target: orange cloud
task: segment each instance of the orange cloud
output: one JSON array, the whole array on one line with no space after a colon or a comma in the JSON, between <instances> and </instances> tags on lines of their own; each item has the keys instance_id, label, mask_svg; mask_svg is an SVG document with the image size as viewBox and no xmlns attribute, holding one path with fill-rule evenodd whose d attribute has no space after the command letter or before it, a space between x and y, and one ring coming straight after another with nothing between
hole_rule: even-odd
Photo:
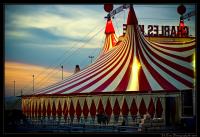
<instances>
[{"instance_id":1,"label":"orange cloud","mask_svg":"<svg viewBox=\"0 0 200 137\"><path fill-rule=\"evenodd\" d=\"M21 93L21 89L23 90L23 94L32 94L33 92L33 79L32 75L34 74L34 84L35 90L48 86L52 84L61 80L61 68L55 69L56 70L44 68L45 67L28 64L26 64L15 62L5 62L5 95L8 96L13 95L14 89L14 80L16 81L15 84L15 93L16 95L20 95ZM72 74L72 73L65 71L63 71L63 74L64 78L65 78Z\"/></svg>"}]
</instances>

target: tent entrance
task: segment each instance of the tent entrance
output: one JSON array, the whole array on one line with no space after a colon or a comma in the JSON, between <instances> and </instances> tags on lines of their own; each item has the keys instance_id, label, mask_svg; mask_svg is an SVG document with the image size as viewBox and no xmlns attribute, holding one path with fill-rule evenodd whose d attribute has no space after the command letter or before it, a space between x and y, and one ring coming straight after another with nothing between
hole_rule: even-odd
<instances>
[{"instance_id":1,"label":"tent entrance","mask_svg":"<svg viewBox=\"0 0 200 137\"><path fill-rule=\"evenodd\" d=\"M180 103L179 97L166 97L166 104L165 102L166 107L165 116L166 122L166 126L173 126L179 123L180 121L180 107L179 103Z\"/></svg>"}]
</instances>

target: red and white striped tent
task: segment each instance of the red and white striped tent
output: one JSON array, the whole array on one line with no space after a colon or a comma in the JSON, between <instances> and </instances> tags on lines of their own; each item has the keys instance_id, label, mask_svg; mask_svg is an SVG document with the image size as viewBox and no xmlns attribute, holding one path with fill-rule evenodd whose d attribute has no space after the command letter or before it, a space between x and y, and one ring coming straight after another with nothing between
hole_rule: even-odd
<instances>
[{"instance_id":1,"label":"red and white striped tent","mask_svg":"<svg viewBox=\"0 0 200 137\"><path fill-rule=\"evenodd\" d=\"M194 69L192 61L195 51L195 41L185 42L173 44L174 43L162 44L150 41L145 38L140 30L136 16L133 8L131 7L128 14L126 33L121 40L118 40L113 27L111 19L107 20L106 28L105 32L106 36L104 45L102 51L96 61L90 65L88 67L58 83L40 90L33 95L28 95L23 97L22 106L24 113L29 116L34 118L44 116L52 117L59 116L66 120L68 117L72 120L75 118L80 119L80 117L84 117L86 119L95 119L96 114L103 113L107 114L112 119L117 116L133 116L146 114L147 112L153 116L164 117L165 105L165 94L173 95L181 90L190 90L194 88Z\"/></svg>"}]
</instances>

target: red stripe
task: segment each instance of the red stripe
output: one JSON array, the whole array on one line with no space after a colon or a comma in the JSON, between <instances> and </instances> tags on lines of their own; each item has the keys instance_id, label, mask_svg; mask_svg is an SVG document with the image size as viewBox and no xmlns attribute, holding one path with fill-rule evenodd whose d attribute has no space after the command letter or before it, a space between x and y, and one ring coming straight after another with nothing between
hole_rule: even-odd
<instances>
[{"instance_id":1,"label":"red stripe","mask_svg":"<svg viewBox=\"0 0 200 137\"><path fill-rule=\"evenodd\" d=\"M138 78L139 82L139 91L145 91L143 90L151 91L152 90L150 85L146 77L142 68L139 70Z\"/></svg>"},{"instance_id":2,"label":"red stripe","mask_svg":"<svg viewBox=\"0 0 200 137\"><path fill-rule=\"evenodd\" d=\"M174 51L178 51L181 52L194 49L195 43L193 45L185 47L167 47L162 45L156 44L158 43L154 43L150 41L149 40L150 43L161 48L170 50ZM183 43L179 45L183 45L186 43ZM171 44L165 44L168 45L173 45ZM177 44L176 43L176 45L177 45Z\"/></svg>"},{"instance_id":3,"label":"red stripe","mask_svg":"<svg viewBox=\"0 0 200 137\"><path fill-rule=\"evenodd\" d=\"M193 87L193 83L190 82L181 77L178 76L178 75L167 69L155 61L146 53L147 55L151 60L151 61L159 67L168 74L180 82L187 86L192 88Z\"/></svg>"},{"instance_id":4,"label":"red stripe","mask_svg":"<svg viewBox=\"0 0 200 137\"><path fill-rule=\"evenodd\" d=\"M139 47L138 50L139 51L141 56L140 56L142 60L142 61L151 74L154 78L159 84L163 89L168 90L173 90L178 88L175 87L161 76L159 73L160 72L158 72L151 66L152 65L148 63L141 50L141 47ZM149 82L151 82L150 80Z\"/></svg>"},{"instance_id":5,"label":"red stripe","mask_svg":"<svg viewBox=\"0 0 200 137\"><path fill-rule=\"evenodd\" d=\"M87 72L85 75L81 75L81 77L77 77L76 79L72 79L72 81L68 82L67 81L64 85L60 85L60 86L49 90L43 93L44 94L60 88L67 85L72 83L76 81L85 77L86 76L91 74L100 68L106 65L104 64L103 64L99 66L95 69L87 74ZM67 88L66 90L70 90L69 89L74 87L75 86L79 85L79 84L84 82L89 79L97 75L106 69L105 67L103 70L99 72L94 74L88 78L78 83ZM111 64L115 62L120 55L121 52L122 53L123 51L124 50L120 51L121 50L117 51L120 52L119 54L116 55L118 56L114 56L109 60L112 60ZM61 91L60 91L56 93L61 93ZM113 58L116 58L115 61ZM108 57L107 61L109 59ZM109 67L108 64L107 66Z\"/></svg>"},{"instance_id":6,"label":"red stripe","mask_svg":"<svg viewBox=\"0 0 200 137\"><path fill-rule=\"evenodd\" d=\"M68 78L68 79L63 81L58 84L55 84L47 88L52 88L52 87L60 85L66 83L64 84L68 84L65 82L70 82L68 81L72 80L76 81L77 79L74 78L79 78L81 76L85 77L81 74L84 74L85 72L85 75L90 72L90 74L96 70L97 70L99 69L94 67L100 67L105 65L102 63L104 60L105 64L107 60L108 63L109 61L110 60L116 56L112 56L112 54L116 54L121 50L121 46L120 48L118 48L109 54L105 54L107 55L102 59L100 60L102 61L97 62L93 65L86 68L79 73L77 74L79 75L73 75L73 76ZM39 91L37 94L43 92L42 94L44 94L43 90L44 91L49 89L45 88L44 89ZM112 57L111 59L107 57L111 56ZM48 91L44 92L46 93L50 92ZM91 72L89 71L94 70ZM96 69L93 69L94 68ZM55 88L54 89L55 91Z\"/></svg>"},{"instance_id":7,"label":"red stripe","mask_svg":"<svg viewBox=\"0 0 200 137\"><path fill-rule=\"evenodd\" d=\"M132 54L131 58L130 63L127 70L126 71L126 72L121 81L117 87L114 91L125 91L127 88L129 81L131 73L131 69L133 68L131 68L133 61L133 55L134 57L133 52L134 53L132 48L132 51L129 52L132 52ZM127 35L129 35L128 39L133 39L132 32L130 28L131 33L130 31L129 34ZM128 46L130 46L134 45L134 42L133 40L129 40L129 42L130 42ZM132 41L133 43L131 43Z\"/></svg>"},{"instance_id":8,"label":"red stripe","mask_svg":"<svg viewBox=\"0 0 200 137\"><path fill-rule=\"evenodd\" d=\"M185 61L189 62L187 61L189 61L187 57L183 57L179 56L169 53L166 52L156 48L149 44L148 45L150 46L154 49L159 51L160 52L169 56L172 57ZM145 42L145 39L141 39L144 40ZM182 53L184 51L183 49ZM171 50L174 51L176 50ZM161 48L163 48L162 46Z\"/></svg>"},{"instance_id":9,"label":"red stripe","mask_svg":"<svg viewBox=\"0 0 200 137\"><path fill-rule=\"evenodd\" d=\"M158 55L152 51L151 50L145 43L141 40L143 44L144 44L146 48L152 56L153 56L160 61L173 68L176 69L176 70L181 72L191 77L194 77L193 70L191 70L180 65L166 59ZM141 50L140 52L142 53Z\"/></svg>"},{"instance_id":10,"label":"red stripe","mask_svg":"<svg viewBox=\"0 0 200 137\"><path fill-rule=\"evenodd\" d=\"M116 49L111 51L109 54L105 54L97 60L96 59L96 63L91 66L86 67L85 69L78 73L77 74L79 75L73 75L68 78L68 79L53 85L43 89L36 93L34 94L38 94L48 89L48 88L52 88L52 87L60 85L58 84L62 84L66 83L66 82L74 79L75 78L79 78L77 77L82 76L82 73L86 73L92 71L90 70L94 70L93 68L97 67L101 67L98 65L102 65L103 67L102 63L104 60L104 62L110 59L108 57L112 55L113 54L117 54L114 52L119 52L121 48L116 48ZM119 47L120 45L122 43L119 43ZM47 90L46 92L48 92Z\"/></svg>"},{"instance_id":11,"label":"red stripe","mask_svg":"<svg viewBox=\"0 0 200 137\"><path fill-rule=\"evenodd\" d=\"M163 51L152 46L151 45L152 48L157 50L162 53L172 57L176 58L180 60L187 61L188 63L188 58L187 57L183 57L169 53Z\"/></svg>"},{"instance_id":12,"label":"red stripe","mask_svg":"<svg viewBox=\"0 0 200 137\"><path fill-rule=\"evenodd\" d=\"M123 57L126 53L125 51L124 53L120 59L119 59L117 63L116 61L116 63L111 69L106 72L101 76L88 84L79 89L73 92L75 93L80 92L88 88L102 79L107 75L113 70L114 70L115 67L119 64ZM102 87L105 88L107 87ZM94 91L97 92L99 91Z\"/></svg>"},{"instance_id":13,"label":"red stripe","mask_svg":"<svg viewBox=\"0 0 200 137\"><path fill-rule=\"evenodd\" d=\"M115 36L114 32L111 36L112 40L112 47L114 47L116 45L117 41L115 38L114 34Z\"/></svg>"},{"instance_id":14,"label":"red stripe","mask_svg":"<svg viewBox=\"0 0 200 137\"><path fill-rule=\"evenodd\" d=\"M154 62L153 58L148 55L146 51L145 52L147 55L151 60L151 61L159 67L168 74L180 82L186 85L187 86L192 88L193 87L193 83L188 81L181 77L180 77L176 74L167 69L155 61Z\"/></svg>"},{"instance_id":15,"label":"red stripe","mask_svg":"<svg viewBox=\"0 0 200 137\"><path fill-rule=\"evenodd\" d=\"M107 69L109 66L105 68L101 71L89 77L88 78L81 81L76 84L73 85L69 87L58 92L55 93L61 93L71 89L77 86L78 86L83 83L94 77ZM107 75L111 70L113 70L116 65L117 67L117 64L121 61L119 60L113 68L112 67L110 71L109 69L103 76L101 76L97 79L96 79L94 83L94 81L90 83L81 88L82 89L87 87L87 85L92 85L92 83L94 84L95 83ZM118 58L116 60L112 60L111 64L115 62L116 62L116 61ZM119 53L123 53L123 52L125 49L124 47L124 49ZM117 58L118 57L120 57L120 54L118 54ZM79 90L75 92L79 92L78 91L80 92L81 91ZM124 54L126 53L125 51Z\"/></svg>"},{"instance_id":16,"label":"red stripe","mask_svg":"<svg viewBox=\"0 0 200 137\"><path fill-rule=\"evenodd\" d=\"M123 62L118 70L105 82L98 87L91 92L93 92L98 91L96 92L104 90L107 86L109 86L110 83L113 82L113 81L118 75L122 70L128 58L128 56L130 53L130 47L128 51L125 51L129 53L125 56L127 57L123 57L125 58L124 62Z\"/></svg>"},{"instance_id":17,"label":"red stripe","mask_svg":"<svg viewBox=\"0 0 200 137\"><path fill-rule=\"evenodd\" d=\"M138 81L139 87L139 91L151 91L152 89L143 71L142 67L141 67L138 72L138 79L139 83ZM138 37L142 36L141 35L138 30L138 27L136 31L136 27L135 30L136 34L135 35L137 36L136 39L136 56L139 62L140 62L139 54L139 50L137 50L137 48L141 47L140 43L139 42Z\"/></svg>"}]
</instances>

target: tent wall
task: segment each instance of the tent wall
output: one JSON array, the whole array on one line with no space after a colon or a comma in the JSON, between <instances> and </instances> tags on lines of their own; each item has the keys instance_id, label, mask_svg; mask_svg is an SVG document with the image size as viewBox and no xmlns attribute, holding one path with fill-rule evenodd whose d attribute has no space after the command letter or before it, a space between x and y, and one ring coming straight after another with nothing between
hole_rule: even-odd
<instances>
[{"instance_id":1,"label":"tent wall","mask_svg":"<svg viewBox=\"0 0 200 137\"><path fill-rule=\"evenodd\" d=\"M161 116L164 120L165 122L165 110L166 96L167 95L163 94L158 93L160 94L142 94L138 95L134 94L129 94L123 95L125 94L117 95L103 95L99 96L95 95L81 96L50 96L44 97L46 96L29 97L23 98L22 104L23 112L31 119L35 119L44 117L43 114L44 108L44 104L47 111L48 106L48 102L50 104L51 112L50 111L51 118L50 116L51 120L52 118L53 111L56 111L56 115L58 118L58 112L57 114L59 101L60 102L62 110L62 115L61 120L64 120L64 111L63 113L65 101L67 103L68 117L70 120L70 108L71 104L72 104L75 111L74 114L74 119L78 118L77 117L77 113L76 111L80 111L81 115L80 116L82 120L86 117L87 117L86 121L90 121L92 120L91 115L92 102L94 102L96 111L96 115L98 114L99 106L100 106L100 102L102 102L104 111L106 114L106 109L108 101L110 104L112 113L111 114L109 123L116 123L114 120L114 113L115 101L117 100L119 104L120 112L118 116L119 118L118 123L120 123L123 121L123 117L124 111L128 112L127 118L127 122L130 123L133 121L131 113L131 109L132 101L134 100L137 106L137 116L141 116L139 111L142 99L144 100L144 102L147 112L148 110L151 98L153 99L154 106L155 108L155 112L154 116L156 117L156 105L158 100L160 100L162 109L162 116ZM86 101L88 109L89 109L88 116L84 116L83 109L85 100ZM177 100L180 94L172 94L167 96L177 97ZM41 116L38 115L39 109L39 104L41 104ZM55 110L51 109L53 108L53 102L54 102L56 108ZM77 107L78 101L80 105L80 107L78 110ZM127 104L127 107L125 107L124 102L128 103ZM177 104L181 101L176 100ZM177 113L176 117L179 117L177 116L181 113ZM182 109L179 107L175 108L178 109ZM97 120L97 117L95 117L95 120ZM176 104L178 105L176 106L182 106L180 105ZM47 112L46 115L44 116L47 116Z\"/></svg>"}]
</instances>

